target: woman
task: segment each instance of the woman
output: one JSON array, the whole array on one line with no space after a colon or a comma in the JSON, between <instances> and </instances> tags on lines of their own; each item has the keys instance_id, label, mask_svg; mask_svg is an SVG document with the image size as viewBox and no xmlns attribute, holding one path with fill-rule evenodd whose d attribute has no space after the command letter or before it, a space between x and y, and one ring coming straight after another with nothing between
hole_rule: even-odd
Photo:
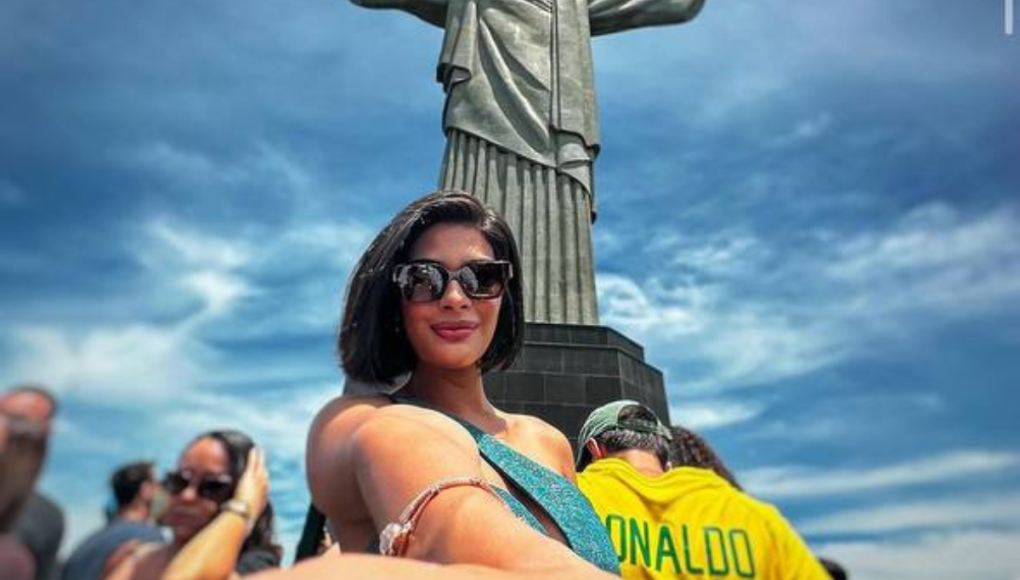
<instances>
[{"instance_id":1,"label":"woman","mask_svg":"<svg viewBox=\"0 0 1020 580\"><path fill-rule=\"evenodd\" d=\"M169 497L162 523L172 530L173 540L169 545L131 545L113 557L107 580L219 580L278 566L282 550L273 543L273 511L267 500L269 482L263 455L248 436L236 431L210 431L194 439L183 452L174 471L167 473L162 484Z\"/></svg>"},{"instance_id":2,"label":"woman","mask_svg":"<svg viewBox=\"0 0 1020 580\"><path fill-rule=\"evenodd\" d=\"M601 523L575 488L570 444L560 432L537 418L501 412L486 400L482 377L487 370L510 367L522 346L524 326L519 256L507 223L472 196L457 192L436 192L409 205L377 236L358 264L349 288L338 346L348 380L385 386L404 383L392 395L344 396L328 404L317 417L310 431L306 461L313 502L327 517L332 535L345 555L317 558L278 576L297 579L388 578L408 574L415 578L600 578L618 570L618 562ZM358 552L406 556L401 559L350 555Z\"/></svg>"}]
</instances>

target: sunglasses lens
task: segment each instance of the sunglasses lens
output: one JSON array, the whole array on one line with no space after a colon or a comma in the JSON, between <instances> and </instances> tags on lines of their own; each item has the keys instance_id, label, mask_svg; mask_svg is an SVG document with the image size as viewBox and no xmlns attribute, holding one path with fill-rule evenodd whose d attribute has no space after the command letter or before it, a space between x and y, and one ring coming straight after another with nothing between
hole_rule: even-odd
<instances>
[{"instance_id":1,"label":"sunglasses lens","mask_svg":"<svg viewBox=\"0 0 1020 580\"><path fill-rule=\"evenodd\" d=\"M162 485L167 492L172 495L180 494L183 490L187 488L190 482L190 477L186 477L181 472L170 472L165 475Z\"/></svg>"},{"instance_id":2,"label":"sunglasses lens","mask_svg":"<svg viewBox=\"0 0 1020 580\"><path fill-rule=\"evenodd\" d=\"M233 493L233 489L232 482L226 479L203 479L198 487L198 494L202 497L218 503L222 503L229 499Z\"/></svg>"},{"instance_id":3,"label":"sunglasses lens","mask_svg":"<svg viewBox=\"0 0 1020 580\"><path fill-rule=\"evenodd\" d=\"M495 298L502 294L504 288L506 269L502 263L475 263L462 270L459 279L467 294L473 298Z\"/></svg>"},{"instance_id":4,"label":"sunglasses lens","mask_svg":"<svg viewBox=\"0 0 1020 580\"><path fill-rule=\"evenodd\" d=\"M419 263L407 265L401 286L405 298L412 302L426 302L438 299L445 289L445 271L434 264Z\"/></svg>"},{"instance_id":5,"label":"sunglasses lens","mask_svg":"<svg viewBox=\"0 0 1020 580\"><path fill-rule=\"evenodd\" d=\"M233 495L233 481L228 475L210 476L206 475L197 481L196 492L198 496L221 504ZM167 473L163 480L162 485L166 492L172 495L180 495L196 480L193 473L189 471L176 471Z\"/></svg>"}]
</instances>

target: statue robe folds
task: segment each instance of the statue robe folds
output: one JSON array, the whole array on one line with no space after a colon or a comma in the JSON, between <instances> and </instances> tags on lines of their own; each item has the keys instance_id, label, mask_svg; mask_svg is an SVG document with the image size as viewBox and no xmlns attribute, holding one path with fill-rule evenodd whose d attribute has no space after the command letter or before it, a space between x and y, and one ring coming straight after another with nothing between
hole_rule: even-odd
<instances>
[{"instance_id":1,"label":"statue robe folds","mask_svg":"<svg viewBox=\"0 0 1020 580\"><path fill-rule=\"evenodd\" d=\"M522 254L526 317L529 321L580 324L598 324L590 227L595 215L592 165L600 147L589 36L647 26L680 23L695 17L705 0L352 0L365 7L402 9L446 30L437 73L447 95L443 119L447 142L440 180L440 187L462 189L478 196L504 216L512 227Z\"/></svg>"}]
</instances>

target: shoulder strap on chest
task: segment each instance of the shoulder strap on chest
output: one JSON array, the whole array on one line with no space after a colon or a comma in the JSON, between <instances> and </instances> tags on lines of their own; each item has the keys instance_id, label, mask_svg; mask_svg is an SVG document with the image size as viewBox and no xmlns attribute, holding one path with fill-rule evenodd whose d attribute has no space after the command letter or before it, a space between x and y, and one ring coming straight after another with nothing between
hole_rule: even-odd
<instances>
[{"instance_id":1,"label":"shoulder strap on chest","mask_svg":"<svg viewBox=\"0 0 1020 580\"><path fill-rule=\"evenodd\" d=\"M456 416L444 413L456 421L470 433L476 442L481 456L511 485L540 506L561 531L572 549L586 559L605 570L618 573L619 566L614 549L603 526L588 501L570 481L491 436L472 424ZM426 406L421 400L407 397L398 397L400 403ZM541 526L525 508L524 512L533 520L532 527ZM516 503L521 504L511 494L504 494ZM511 503L516 514L522 515Z\"/></svg>"}]
</instances>

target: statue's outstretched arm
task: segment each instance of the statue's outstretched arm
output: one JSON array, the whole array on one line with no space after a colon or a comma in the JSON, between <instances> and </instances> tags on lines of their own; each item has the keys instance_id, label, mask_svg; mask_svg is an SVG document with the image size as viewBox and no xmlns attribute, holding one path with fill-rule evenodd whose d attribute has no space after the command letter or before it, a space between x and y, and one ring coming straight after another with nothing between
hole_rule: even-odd
<instances>
[{"instance_id":1,"label":"statue's outstretched arm","mask_svg":"<svg viewBox=\"0 0 1020 580\"><path fill-rule=\"evenodd\" d=\"M398 9L406 11L429 23L442 28L445 24L446 18L447 0L350 0L355 4L368 8Z\"/></svg>"},{"instance_id":2,"label":"statue's outstretched arm","mask_svg":"<svg viewBox=\"0 0 1020 580\"><path fill-rule=\"evenodd\" d=\"M592 35L596 35L612 33L640 27L674 24L686 22L696 17L706 0L589 0L589 15Z\"/></svg>"}]
</instances>

